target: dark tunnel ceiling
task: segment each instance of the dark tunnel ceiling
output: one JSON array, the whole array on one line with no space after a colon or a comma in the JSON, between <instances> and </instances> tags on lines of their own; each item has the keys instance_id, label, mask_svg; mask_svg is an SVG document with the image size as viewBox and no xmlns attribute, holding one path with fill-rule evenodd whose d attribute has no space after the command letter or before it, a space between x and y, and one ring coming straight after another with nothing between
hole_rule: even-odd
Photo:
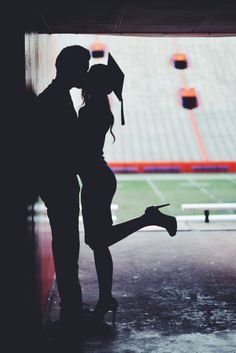
<instances>
[{"instance_id":1,"label":"dark tunnel ceiling","mask_svg":"<svg viewBox=\"0 0 236 353\"><path fill-rule=\"evenodd\" d=\"M194 36L199 35L236 35L236 0L197 0L185 0L137 1L133 0L98 1L88 0L83 3L81 1L73 2L68 0L59 2L48 1L48 3L38 3L27 17L25 23L25 29L27 32L50 33L101 33L112 34L157 35L157 36L174 34Z\"/></svg>"}]
</instances>

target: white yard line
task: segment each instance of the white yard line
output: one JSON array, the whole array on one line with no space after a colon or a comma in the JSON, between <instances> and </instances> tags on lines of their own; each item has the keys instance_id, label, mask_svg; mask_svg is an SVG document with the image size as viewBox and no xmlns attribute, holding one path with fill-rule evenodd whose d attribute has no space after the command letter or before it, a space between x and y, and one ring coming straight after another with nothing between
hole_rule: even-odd
<instances>
[{"instance_id":1,"label":"white yard line","mask_svg":"<svg viewBox=\"0 0 236 353\"><path fill-rule=\"evenodd\" d=\"M236 180L232 180L232 178L228 178L227 180L233 184L236 185Z\"/></svg>"},{"instance_id":2,"label":"white yard line","mask_svg":"<svg viewBox=\"0 0 236 353\"><path fill-rule=\"evenodd\" d=\"M144 179L155 193L160 200L161 201L165 201L165 198L163 194L156 186L152 180L148 179Z\"/></svg>"},{"instance_id":3,"label":"white yard line","mask_svg":"<svg viewBox=\"0 0 236 353\"><path fill-rule=\"evenodd\" d=\"M198 183L190 178L187 177L186 179L190 184L191 185L193 186L209 197L210 199L215 201L218 202L222 202L222 200L218 199L215 195L211 193L205 188L198 185Z\"/></svg>"}]
</instances>

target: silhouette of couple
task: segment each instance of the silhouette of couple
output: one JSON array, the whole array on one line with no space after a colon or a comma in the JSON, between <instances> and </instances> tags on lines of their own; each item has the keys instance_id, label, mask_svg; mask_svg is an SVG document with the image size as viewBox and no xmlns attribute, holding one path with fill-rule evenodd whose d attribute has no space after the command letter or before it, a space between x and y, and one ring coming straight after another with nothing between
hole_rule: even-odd
<instances>
[{"instance_id":1,"label":"silhouette of couple","mask_svg":"<svg viewBox=\"0 0 236 353\"><path fill-rule=\"evenodd\" d=\"M113 74L107 65L97 64L89 68L90 52L81 46L71 46L63 49L56 59L56 77L52 82L39 96L37 100L37 111L40 119L38 129L42 143L38 155L40 169L39 173L39 194L46 205L52 232L52 245L58 290L60 297L60 321L69 327L83 324L87 319L82 306L82 300L81 289L78 276L78 263L80 243L78 222L79 216L79 193L80 189L77 177L78 173L82 182L81 198L83 219L85 231L85 241L93 251L99 287L99 295L97 303L89 318L94 322L102 323L107 312L112 310L114 322L118 302L112 295L113 263L109 247L142 228L149 225L157 225L166 229L171 236L175 236L177 229L176 218L160 213L159 208L166 205L148 207L141 216L113 226L110 206L116 190L116 178L104 159L103 150L106 135L109 130L113 135L112 130L114 118L109 105L108 96L114 89ZM78 117L73 106L69 91L73 87L82 88L82 93L84 105L79 111Z\"/></svg>"}]
</instances>

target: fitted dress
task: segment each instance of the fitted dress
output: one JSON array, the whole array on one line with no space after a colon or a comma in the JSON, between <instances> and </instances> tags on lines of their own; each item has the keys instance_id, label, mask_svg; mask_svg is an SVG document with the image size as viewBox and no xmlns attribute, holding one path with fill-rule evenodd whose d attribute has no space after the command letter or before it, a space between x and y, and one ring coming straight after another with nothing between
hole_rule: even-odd
<instances>
[{"instance_id":1,"label":"fitted dress","mask_svg":"<svg viewBox=\"0 0 236 353\"><path fill-rule=\"evenodd\" d=\"M78 132L79 154L78 173L81 179L82 183L81 199L83 220L85 232L85 243L92 248L106 246L109 239L110 232L112 225L111 203L116 190L117 183L115 175L105 160L103 149L105 141L105 137L114 118L110 110L99 106L94 105L92 106L84 106L79 110L78 125Z\"/></svg>"}]
</instances>

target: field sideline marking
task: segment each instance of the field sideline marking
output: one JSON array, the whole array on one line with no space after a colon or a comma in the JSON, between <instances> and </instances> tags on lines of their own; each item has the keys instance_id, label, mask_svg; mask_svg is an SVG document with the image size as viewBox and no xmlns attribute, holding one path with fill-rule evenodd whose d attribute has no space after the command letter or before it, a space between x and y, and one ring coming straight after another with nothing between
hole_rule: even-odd
<instances>
[{"instance_id":1,"label":"field sideline marking","mask_svg":"<svg viewBox=\"0 0 236 353\"><path fill-rule=\"evenodd\" d=\"M165 181L174 180L178 181L181 180L186 180L186 178L192 179L195 180L218 180L227 181L229 180L236 184L236 179L234 182L234 177L222 173L216 174L201 174L195 173L197 174L190 173L170 174L166 174L165 173L161 174L116 174L116 177L118 181L130 181L151 180L167 180Z\"/></svg>"}]
</instances>

